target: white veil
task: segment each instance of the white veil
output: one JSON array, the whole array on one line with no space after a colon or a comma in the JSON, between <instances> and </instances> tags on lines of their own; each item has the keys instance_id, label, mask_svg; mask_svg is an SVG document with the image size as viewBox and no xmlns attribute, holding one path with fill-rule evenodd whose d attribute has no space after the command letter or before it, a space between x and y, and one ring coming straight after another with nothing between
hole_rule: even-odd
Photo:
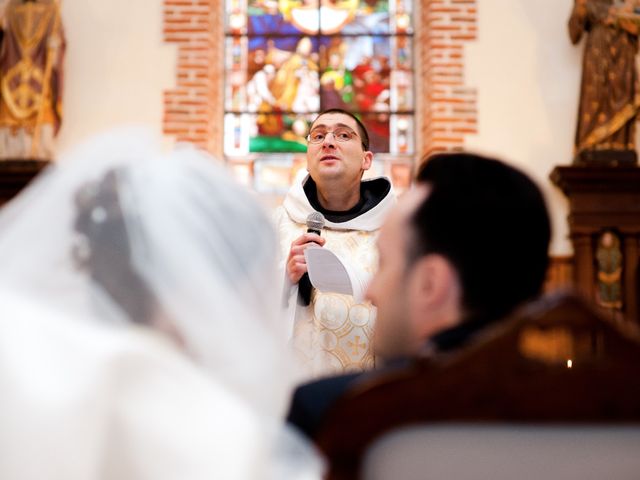
<instances>
[{"instance_id":1,"label":"white veil","mask_svg":"<svg viewBox=\"0 0 640 480\"><path fill-rule=\"evenodd\" d=\"M0 289L26 295L46 308L78 318L127 325L131 322L162 330L177 341L197 365L201 365L209 376L249 404L262 418L271 420L269 429L278 429L297 375L286 342L286 332L279 316L279 276L276 270L277 245L269 217L250 193L230 179L225 169L205 154L186 147L167 154L160 153L153 138L142 130L129 129L95 138L50 167L0 213L0 251L3 259L0 269ZM273 447L303 459L294 439ZM292 438L285 430L277 435Z\"/></svg>"}]
</instances>

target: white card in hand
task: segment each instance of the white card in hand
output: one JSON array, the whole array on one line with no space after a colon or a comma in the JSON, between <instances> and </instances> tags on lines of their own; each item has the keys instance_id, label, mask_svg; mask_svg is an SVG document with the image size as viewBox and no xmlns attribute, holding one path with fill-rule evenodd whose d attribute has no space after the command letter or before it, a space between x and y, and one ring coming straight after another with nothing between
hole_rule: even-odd
<instances>
[{"instance_id":1,"label":"white card in hand","mask_svg":"<svg viewBox=\"0 0 640 480\"><path fill-rule=\"evenodd\" d=\"M311 284L320 291L325 292L332 292L350 295L354 296L360 302L363 296L366 282L368 275L360 274L354 266L338 257L336 254L326 248L320 247L308 247L304 252Z\"/></svg>"}]
</instances>

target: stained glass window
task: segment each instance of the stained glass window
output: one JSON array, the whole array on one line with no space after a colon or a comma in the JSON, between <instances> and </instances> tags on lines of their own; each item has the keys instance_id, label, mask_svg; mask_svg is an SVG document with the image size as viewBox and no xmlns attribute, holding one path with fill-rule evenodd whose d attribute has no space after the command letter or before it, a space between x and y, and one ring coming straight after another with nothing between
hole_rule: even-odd
<instances>
[{"instance_id":1,"label":"stained glass window","mask_svg":"<svg viewBox=\"0 0 640 480\"><path fill-rule=\"evenodd\" d=\"M320 111L330 108L343 108L357 115L367 127L371 138L371 148L374 152L410 155L413 151L413 74L412 53L413 29L411 24L412 0L226 0L225 154L230 158L275 152L305 152L309 124Z\"/></svg>"}]
</instances>

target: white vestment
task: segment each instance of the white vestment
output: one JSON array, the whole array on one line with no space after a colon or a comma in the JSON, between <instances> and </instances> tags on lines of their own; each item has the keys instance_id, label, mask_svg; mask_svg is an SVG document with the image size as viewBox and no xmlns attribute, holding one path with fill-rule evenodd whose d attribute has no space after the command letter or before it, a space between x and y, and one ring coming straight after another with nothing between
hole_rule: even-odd
<instances>
[{"instance_id":1,"label":"white vestment","mask_svg":"<svg viewBox=\"0 0 640 480\"><path fill-rule=\"evenodd\" d=\"M313 290L309 307L302 306L297 303L298 285L290 285L285 279L285 298L294 348L309 375L313 377L367 369L374 366L374 359L371 348L372 330L375 319L375 309L368 301L348 295ZM391 188L384 198L374 207L353 219L338 224L327 220L321 234L326 240L325 246L341 258L352 263L355 269L372 275L377 266L377 252L375 241L383 219L395 202L395 196ZM293 240L307 231L306 218L314 209L307 198L303 188L309 176L305 175L298 178L288 193L282 205L276 210L276 220L280 243L283 270Z\"/></svg>"}]
</instances>

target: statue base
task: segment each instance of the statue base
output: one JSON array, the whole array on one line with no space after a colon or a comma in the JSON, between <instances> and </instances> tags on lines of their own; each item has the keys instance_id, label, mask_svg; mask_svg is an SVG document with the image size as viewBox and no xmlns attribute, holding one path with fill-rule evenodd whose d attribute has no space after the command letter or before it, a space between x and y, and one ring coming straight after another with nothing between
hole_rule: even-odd
<instances>
[{"instance_id":1,"label":"statue base","mask_svg":"<svg viewBox=\"0 0 640 480\"><path fill-rule=\"evenodd\" d=\"M574 165L585 166L631 166L636 165L638 161L636 150L583 150L576 155L573 162Z\"/></svg>"},{"instance_id":2,"label":"statue base","mask_svg":"<svg viewBox=\"0 0 640 480\"><path fill-rule=\"evenodd\" d=\"M614 230L620 238L623 257L622 272L622 290L623 314L627 319L640 325L640 166L635 165L613 167L609 164L600 166L556 166L550 175L551 181L562 190L569 202L568 224L574 251L574 281L577 288L594 302L597 298L597 285L596 255L599 236L606 230Z\"/></svg>"}]
</instances>

